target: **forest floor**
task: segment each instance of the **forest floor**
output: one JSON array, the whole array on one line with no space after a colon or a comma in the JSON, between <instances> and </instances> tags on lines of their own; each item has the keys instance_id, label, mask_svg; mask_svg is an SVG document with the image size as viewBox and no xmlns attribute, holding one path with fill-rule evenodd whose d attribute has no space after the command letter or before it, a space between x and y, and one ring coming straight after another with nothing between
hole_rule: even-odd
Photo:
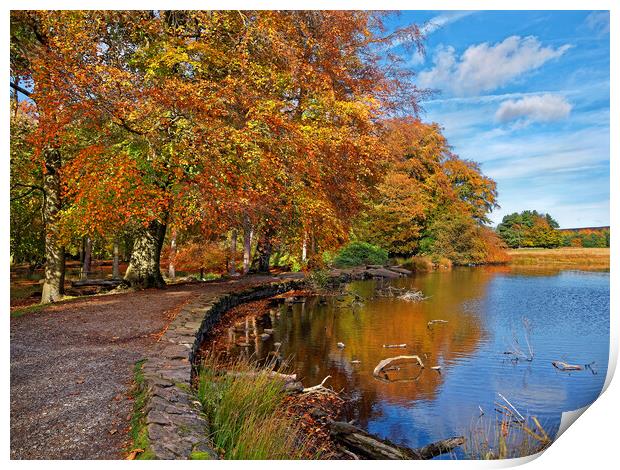
<instances>
[{"instance_id":1,"label":"forest floor","mask_svg":"<svg viewBox=\"0 0 620 470\"><path fill-rule=\"evenodd\" d=\"M562 248L549 249L537 248L526 248L507 250L511 259L509 264L521 266L536 266L559 267L568 268L573 267L577 268L604 269L610 269L610 248L590 248L564 247Z\"/></svg>"},{"instance_id":2,"label":"forest floor","mask_svg":"<svg viewBox=\"0 0 620 470\"><path fill-rule=\"evenodd\" d=\"M11 319L10 332L11 410L11 433L10 458L15 459L120 459L128 442L128 431L132 410L131 390L134 364L148 355L163 331L183 306L201 294L229 292L272 281L273 276L249 276L238 279L205 283L192 283L170 286L164 290L149 290L91 297L53 305Z\"/></svg>"}]
</instances>

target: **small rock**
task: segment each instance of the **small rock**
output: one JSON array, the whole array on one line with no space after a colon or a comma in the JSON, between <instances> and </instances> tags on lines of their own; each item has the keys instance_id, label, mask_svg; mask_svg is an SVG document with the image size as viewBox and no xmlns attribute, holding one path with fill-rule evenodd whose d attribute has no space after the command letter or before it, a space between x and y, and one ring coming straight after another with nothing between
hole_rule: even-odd
<instances>
[{"instance_id":1,"label":"small rock","mask_svg":"<svg viewBox=\"0 0 620 470\"><path fill-rule=\"evenodd\" d=\"M284 391L288 393L297 393L303 391L304 388L302 383L298 381L294 381L296 382L289 382L284 385Z\"/></svg>"},{"instance_id":2,"label":"small rock","mask_svg":"<svg viewBox=\"0 0 620 470\"><path fill-rule=\"evenodd\" d=\"M312 418L316 420L323 418L328 416L326 412L316 407L311 409L309 413Z\"/></svg>"},{"instance_id":3,"label":"small rock","mask_svg":"<svg viewBox=\"0 0 620 470\"><path fill-rule=\"evenodd\" d=\"M264 333L260 335L261 340L265 341L271 338L271 335L266 333Z\"/></svg>"}]
</instances>

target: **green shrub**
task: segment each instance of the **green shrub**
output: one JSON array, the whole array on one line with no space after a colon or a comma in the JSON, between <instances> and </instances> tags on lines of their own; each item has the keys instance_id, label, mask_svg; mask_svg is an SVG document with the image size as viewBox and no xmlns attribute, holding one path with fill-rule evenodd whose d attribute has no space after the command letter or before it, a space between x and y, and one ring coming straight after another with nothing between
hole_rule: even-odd
<instances>
[{"instance_id":1,"label":"green shrub","mask_svg":"<svg viewBox=\"0 0 620 470\"><path fill-rule=\"evenodd\" d=\"M383 265L387 263L388 259L388 255L387 251L377 246L364 242L355 241L346 245L339 250L334 259L334 265L340 268L344 268L370 264L374 264Z\"/></svg>"}]
</instances>

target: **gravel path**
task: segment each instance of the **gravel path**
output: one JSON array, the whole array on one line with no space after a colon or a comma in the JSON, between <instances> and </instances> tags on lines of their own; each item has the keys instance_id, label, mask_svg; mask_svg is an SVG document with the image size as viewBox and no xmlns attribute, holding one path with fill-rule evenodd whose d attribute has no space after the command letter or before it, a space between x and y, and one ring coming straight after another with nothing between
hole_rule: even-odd
<instances>
[{"instance_id":1,"label":"gravel path","mask_svg":"<svg viewBox=\"0 0 620 470\"><path fill-rule=\"evenodd\" d=\"M132 384L134 363L146 356L161 332L179 309L198 295L210 292L216 293L235 290L253 284L264 282L270 278L249 277L242 280L208 284L192 284L170 287L164 290L148 290L140 292L96 297L64 304L53 305L38 313L31 313L11 320L11 363L11 444L10 455L12 459L122 459L123 450L128 443L128 426L133 404L128 394Z\"/></svg>"}]
</instances>

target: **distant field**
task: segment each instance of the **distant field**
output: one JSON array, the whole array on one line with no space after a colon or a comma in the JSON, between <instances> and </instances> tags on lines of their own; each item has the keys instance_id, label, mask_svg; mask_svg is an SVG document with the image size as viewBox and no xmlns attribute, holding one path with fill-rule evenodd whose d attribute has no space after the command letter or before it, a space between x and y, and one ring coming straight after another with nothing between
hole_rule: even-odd
<instances>
[{"instance_id":1,"label":"distant field","mask_svg":"<svg viewBox=\"0 0 620 470\"><path fill-rule=\"evenodd\" d=\"M580 266L594 268L609 269L610 265L610 248L582 248L564 247L566 248L548 249L535 249L527 248L508 250L511 259L510 263L514 265L525 266L555 266L578 267Z\"/></svg>"}]
</instances>

